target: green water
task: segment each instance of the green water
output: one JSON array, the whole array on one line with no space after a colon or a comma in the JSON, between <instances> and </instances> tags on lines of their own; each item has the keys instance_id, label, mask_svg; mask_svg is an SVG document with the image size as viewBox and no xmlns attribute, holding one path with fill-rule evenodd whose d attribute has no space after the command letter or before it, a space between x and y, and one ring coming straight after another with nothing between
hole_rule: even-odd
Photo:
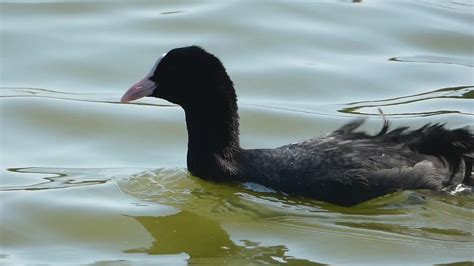
<instances>
[{"instance_id":1,"label":"green water","mask_svg":"<svg viewBox=\"0 0 474 266\"><path fill-rule=\"evenodd\" d=\"M447 194L423 191L398 193L351 208L345 208L306 199L290 197L249 184L213 184L188 175L185 162L187 137L183 113L178 107L157 99L146 99L130 104L119 104L119 98L131 84L143 77L161 54L174 47L197 44L220 57L237 87L241 120L241 143L246 148L274 147L324 134L355 117L368 117L367 130L375 133L382 124L376 107L381 107L395 125L405 124L415 127L428 122L445 122L451 128L473 125L474 105L474 3L468 0L387 1L213 1L0 1L1 95L0 264L49 264L142 265L202 263L215 265L270 264L284 263L302 265L323 263L336 264L438 264L474 261L474 196L470 193Z\"/></svg>"}]
</instances>

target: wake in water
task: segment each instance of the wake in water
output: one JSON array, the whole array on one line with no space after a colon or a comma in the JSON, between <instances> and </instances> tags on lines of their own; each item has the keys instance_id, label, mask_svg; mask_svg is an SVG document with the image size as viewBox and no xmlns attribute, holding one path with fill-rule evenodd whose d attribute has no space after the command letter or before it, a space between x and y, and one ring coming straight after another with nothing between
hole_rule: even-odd
<instances>
[{"instance_id":1,"label":"wake in water","mask_svg":"<svg viewBox=\"0 0 474 266\"><path fill-rule=\"evenodd\" d=\"M470 218L474 204L474 195L470 186L457 187L447 193L424 191L405 191L382 197L351 208L346 208L312 200L284 195L263 187L250 184L223 185L205 181L191 176L185 169L96 168L13 168L8 170L20 174L37 175L38 183L18 186L1 186L0 191L32 191L58 189L72 189L76 187L111 185L116 184L122 192L144 202L151 204L162 204L222 222L239 222L263 221L288 227L307 228L304 230L313 230L344 233L349 228L363 235L369 230L371 234L388 233L431 239L465 241L473 241L473 232L469 231ZM432 219L432 217L451 215L456 218L456 223L446 224L444 219Z\"/></svg>"}]
</instances>

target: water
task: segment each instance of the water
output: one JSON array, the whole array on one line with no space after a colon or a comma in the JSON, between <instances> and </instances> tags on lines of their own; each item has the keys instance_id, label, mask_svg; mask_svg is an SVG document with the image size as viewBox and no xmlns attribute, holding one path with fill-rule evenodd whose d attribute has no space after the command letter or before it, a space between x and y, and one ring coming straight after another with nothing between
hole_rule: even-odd
<instances>
[{"instance_id":1,"label":"water","mask_svg":"<svg viewBox=\"0 0 474 266\"><path fill-rule=\"evenodd\" d=\"M1 95L0 264L132 264L141 265L201 263L208 264L240 264L284 263L300 265L324 263L437 264L474 261L474 196L466 191L455 195L422 191L408 191L384 197L350 208L280 194L253 184L214 184L189 175L185 170L186 136L183 113L178 107L157 99L146 99L130 104L119 104L120 97L127 88L145 74L161 54L174 47L197 44L220 57L234 81L239 97L242 145L247 148L274 147L324 134L355 117L369 117L365 129L375 133L382 124L377 108L381 108L395 125L405 124L415 127L428 122L445 122L451 128L473 125L474 7L471 1L461 0L451 1L432 0L412 2L350 1L292 2L284 1L176 1L164 3L153 1L99 1L79 2L57 1L1 1Z\"/></svg>"}]
</instances>

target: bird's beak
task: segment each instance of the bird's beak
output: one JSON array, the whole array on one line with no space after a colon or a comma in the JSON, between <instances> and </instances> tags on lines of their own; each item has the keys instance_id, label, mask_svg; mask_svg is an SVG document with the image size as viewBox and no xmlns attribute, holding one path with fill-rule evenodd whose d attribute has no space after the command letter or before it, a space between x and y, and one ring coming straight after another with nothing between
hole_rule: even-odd
<instances>
[{"instance_id":1,"label":"bird's beak","mask_svg":"<svg viewBox=\"0 0 474 266\"><path fill-rule=\"evenodd\" d=\"M122 96L121 101L122 103L126 103L135 100L148 96L151 96L157 88L157 83L151 80L151 78L155 73L157 68L161 61L166 55L165 52L156 62L148 74L140 81L134 85Z\"/></svg>"},{"instance_id":2,"label":"bird's beak","mask_svg":"<svg viewBox=\"0 0 474 266\"><path fill-rule=\"evenodd\" d=\"M152 95L154 91L157 87L157 84L153 81L149 79L149 75L134 85L122 96L121 101L122 103L126 103L135 100L140 99L140 98Z\"/></svg>"}]
</instances>

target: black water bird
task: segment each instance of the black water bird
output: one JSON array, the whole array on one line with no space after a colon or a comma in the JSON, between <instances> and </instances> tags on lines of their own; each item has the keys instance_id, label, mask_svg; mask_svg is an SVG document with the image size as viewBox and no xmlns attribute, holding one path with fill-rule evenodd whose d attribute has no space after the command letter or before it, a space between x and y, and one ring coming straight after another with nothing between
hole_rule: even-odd
<instances>
[{"instance_id":1,"label":"black water bird","mask_svg":"<svg viewBox=\"0 0 474 266\"><path fill-rule=\"evenodd\" d=\"M415 130L410 130L406 127L391 129L386 121L380 133L373 135L355 131L364 121L358 120L347 124L323 137L283 146L273 149L242 149L239 142L239 121L237 99L233 84L220 60L200 47L191 46L173 49L160 58L145 78L130 88L122 97L122 102L127 102L147 96L161 98L181 106L185 112L188 135L188 145L187 162L188 170L195 176L214 181L252 181L289 194L308 197L340 205L351 206L385 194L404 189L419 189L440 190L446 187L463 183L468 185L473 182L472 165L474 154L474 136L467 128L449 130L439 124L427 125Z\"/></svg>"}]
</instances>

